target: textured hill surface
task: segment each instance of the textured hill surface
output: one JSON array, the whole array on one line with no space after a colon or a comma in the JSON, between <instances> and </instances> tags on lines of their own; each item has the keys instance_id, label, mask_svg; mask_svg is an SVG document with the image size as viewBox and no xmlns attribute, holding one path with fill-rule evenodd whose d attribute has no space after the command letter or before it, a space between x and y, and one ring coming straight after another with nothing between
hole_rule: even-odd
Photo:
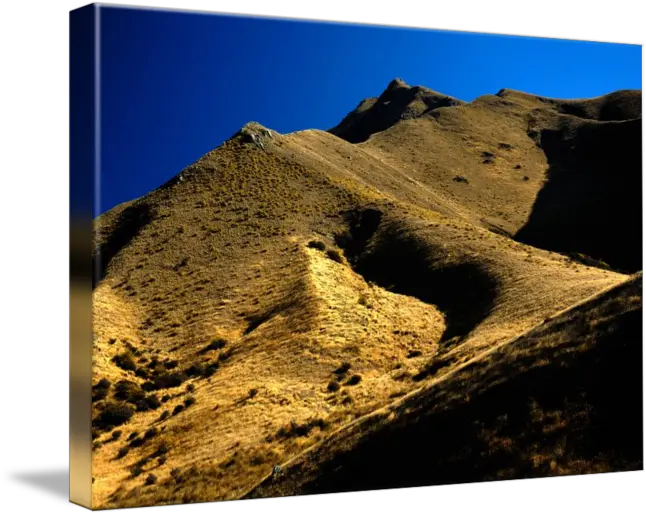
<instances>
[{"instance_id":1,"label":"textured hill surface","mask_svg":"<svg viewBox=\"0 0 646 513\"><path fill-rule=\"evenodd\" d=\"M634 320L641 305L641 281L628 274L641 268L641 93L630 90L591 100L553 100L507 90L466 103L396 79L378 98L367 100L329 132L310 130L283 135L254 123L144 197L119 206L94 220L94 507L104 508L444 482L640 468L641 443L631 434L620 441L607 420L620 406L607 399L615 395L641 409L641 369L618 370L621 360L635 357L641 332ZM569 453L555 437L539 451L537 433L555 424L558 434L577 440ZM479 457L465 449L479 436L474 421L484 424L478 447L495 455L471 469ZM610 376L603 393L586 376L600 372ZM374 453L383 442L416 455ZM622 412L634 427L642 411ZM446 430L427 439L418 428ZM593 396L589 417L581 391ZM582 388L563 369L582 375ZM369 469L367 454L384 461ZM568 393L555 398L556 382ZM508 414L509 425L495 419Z\"/></svg>"}]
</instances>

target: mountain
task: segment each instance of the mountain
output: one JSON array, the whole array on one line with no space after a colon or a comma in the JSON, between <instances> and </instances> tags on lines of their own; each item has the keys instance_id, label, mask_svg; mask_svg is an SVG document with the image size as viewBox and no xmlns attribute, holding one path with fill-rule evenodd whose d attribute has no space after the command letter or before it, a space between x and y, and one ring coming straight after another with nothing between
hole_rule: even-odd
<instances>
[{"instance_id":1,"label":"mountain","mask_svg":"<svg viewBox=\"0 0 646 513\"><path fill-rule=\"evenodd\" d=\"M588 100L555 100L507 90L466 103L422 87L411 87L397 78L379 97L366 100L330 131L309 130L283 135L253 122L153 192L104 213L94 221L93 505L107 508L396 486L641 468L641 329L636 320L641 308L641 244L641 92L627 90Z\"/></svg>"}]
</instances>

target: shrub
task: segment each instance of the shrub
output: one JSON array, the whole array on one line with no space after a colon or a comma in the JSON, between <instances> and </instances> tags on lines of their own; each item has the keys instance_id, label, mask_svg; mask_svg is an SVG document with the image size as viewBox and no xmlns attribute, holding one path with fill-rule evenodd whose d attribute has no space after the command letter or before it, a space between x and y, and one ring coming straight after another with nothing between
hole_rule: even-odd
<instances>
[{"instance_id":1,"label":"shrub","mask_svg":"<svg viewBox=\"0 0 646 513\"><path fill-rule=\"evenodd\" d=\"M173 410L172 415L174 416L178 414L184 410L184 405L177 405Z\"/></svg>"},{"instance_id":2,"label":"shrub","mask_svg":"<svg viewBox=\"0 0 646 513\"><path fill-rule=\"evenodd\" d=\"M129 442L129 446L132 448L134 448L141 447L144 443L144 438L134 438Z\"/></svg>"},{"instance_id":3,"label":"shrub","mask_svg":"<svg viewBox=\"0 0 646 513\"><path fill-rule=\"evenodd\" d=\"M178 366L178 362L173 360L168 360L164 362L163 361L163 365L166 369L171 370L177 367Z\"/></svg>"},{"instance_id":4,"label":"shrub","mask_svg":"<svg viewBox=\"0 0 646 513\"><path fill-rule=\"evenodd\" d=\"M187 407L187 408L196 403L196 399L195 398L191 396L192 397L187 397L184 401L184 406Z\"/></svg>"},{"instance_id":5,"label":"shrub","mask_svg":"<svg viewBox=\"0 0 646 513\"><path fill-rule=\"evenodd\" d=\"M113 431L111 436L112 440L117 440L121 437L122 433L122 431L120 430L116 430L114 431Z\"/></svg>"},{"instance_id":6,"label":"shrub","mask_svg":"<svg viewBox=\"0 0 646 513\"><path fill-rule=\"evenodd\" d=\"M135 371L135 376L136 376L143 379L148 379L150 376L149 372L144 368L137 368Z\"/></svg>"},{"instance_id":7,"label":"shrub","mask_svg":"<svg viewBox=\"0 0 646 513\"><path fill-rule=\"evenodd\" d=\"M338 382L334 380L333 380L328 383L327 388L328 392L335 392L339 390L340 388L340 386Z\"/></svg>"},{"instance_id":8,"label":"shrub","mask_svg":"<svg viewBox=\"0 0 646 513\"><path fill-rule=\"evenodd\" d=\"M159 465L164 465L166 463L167 459L167 457L165 456L161 456L157 459Z\"/></svg>"},{"instance_id":9,"label":"shrub","mask_svg":"<svg viewBox=\"0 0 646 513\"><path fill-rule=\"evenodd\" d=\"M110 429L113 427L121 425L129 421L134 414L134 410L128 405L124 403L108 403L102 412L93 420L93 426L99 429L106 430Z\"/></svg>"},{"instance_id":10,"label":"shrub","mask_svg":"<svg viewBox=\"0 0 646 513\"><path fill-rule=\"evenodd\" d=\"M166 442L162 442L158 447L156 451L150 456L153 457L158 457L167 454L169 450L168 444Z\"/></svg>"},{"instance_id":11,"label":"shrub","mask_svg":"<svg viewBox=\"0 0 646 513\"><path fill-rule=\"evenodd\" d=\"M143 470L140 466L136 465L130 469L130 471L132 476L135 477L136 477L142 474Z\"/></svg>"},{"instance_id":12,"label":"shrub","mask_svg":"<svg viewBox=\"0 0 646 513\"><path fill-rule=\"evenodd\" d=\"M149 394L142 399L136 403L137 411L145 411L157 409L161 406L161 403L157 397L153 394Z\"/></svg>"},{"instance_id":13,"label":"shrub","mask_svg":"<svg viewBox=\"0 0 646 513\"><path fill-rule=\"evenodd\" d=\"M107 397L111 384L109 380L103 378L96 384L92 388L92 400L93 402L104 399Z\"/></svg>"},{"instance_id":14,"label":"shrub","mask_svg":"<svg viewBox=\"0 0 646 513\"><path fill-rule=\"evenodd\" d=\"M203 377L206 378L212 376L216 372L219 367L219 363L217 361L212 363L211 363L205 367Z\"/></svg>"},{"instance_id":15,"label":"shrub","mask_svg":"<svg viewBox=\"0 0 646 513\"><path fill-rule=\"evenodd\" d=\"M316 250L324 251L326 248L325 242L314 240L309 242L307 245L309 248L318 249Z\"/></svg>"},{"instance_id":16,"label":"shrub","mask_svg":"<svg viewBox=\"0 0 646 513\"><path fill-rule=\"evenodd\" d=\"M522 167L522 165L520 164L518 164L514 166L514 169L521 169Z\"/></svg>"},{"instance_id":17,"label":"shrub","mask_svg":"<svg viewBox=\"0 0 646 513\"><path fill-rule=\"evenodd\" d=\"M149 429L144 433L144 439L147 439L145 440L152 438L158 434L158 430L154 427L153 427Z\"/></svg>"},{"instance_id":18,"label":"shrub","mask_svg":"<svg viewBox=\"0 0 646 513\"><path fill-rule=\"evenodd\" d=\"M412 350L408 352L407 358L414 358L422 355L422 352L418 350Z\"/></svg>"},{"instance_id":19,"label":"shrub","mask_svg":"<svg viewBox=\"0 0 646 513\"><path fill-rule=\"evenodd\" d=\"M340 376L346 374L351 367L351 364L347 362L343 362L340 367L333 371L333 373Z\"/></svg>"},{"instance_id":20,"label":"shrub","mask_svg":"<svg viewBox=\"0 0 646 513\"><path fill-rule=\"evenodd\" d=\"M190 377L202 376L204 373L204 366L198 363L194 363L185 370L186 375Z\"/></svg>"},{"instance_id":21,"label":"shrub","mask_svg":"<svg viewBox=\"0 0 646 513\"><path fill-rule=\"evenodd\" d=\"M124 352L114 356L112 360L118 367L124 370L130 371L134 371L136 368L136 364L130 352Z\"/></svg>"},{"instance_id":22,"label":"shrub","mask_svg":"<svg viewBox=\"0 0 646 513\"><path fill-rule=\"evenodd\" d=\"M214 350L218 350L223 348L226 346L227 342L225 339L221 338L217 338L213 340L206 346L201 350L200 349L200 354L201 354Z\"/></svg>"},{"instance_id":23,"label":"shrub","mask_svg":"<svg viewBox=\"0 0 646 513\"><path fill-rule=\"evenodd\" d=\"M459 175L456 175L453 179L453 181L459 183L463 183L468 184L469 182L467 178L463 176Z\"/></svg>"},{"instance_id":24,"label":"shrub","mask_svg":"<svg viewBox=\"0 0 646 513\"><path fill-rule=\"evenodd\" d=\"M126 456L129 452L129 450L130 450L128 446L124 446L119 449L117 453L117 459L121 459Z\"/></svg>"},{"instance_id":25,"label":"shrub","mask_svg":"<svg viewBox=\"0 0 646 513\"><path fill-rule=\"evenodd\" d=\"M186 391L190 393L195 391L195 386L194 384L190 384L186 387Z\"/></svg>"},{"instance_id":26,"label":"shrub","mask_svg":"<svg viewBox=\"0 0 646 513\"><path fill-rule=\"evenodd\" d=\"M360 375L356 374L355 374L348 379L345 384L350 386L357 385L361 380L362 379Z\"/></svg>"},{"instance_id":27,"label":"shrub","mask_svg":"<svg viewBox=\"0 0 646 513\"><path fill-rule=\"evenodd\" d=\"M166 410L160 415L159 420L161 421L166 420L169 416L170 418L170 412L167 410Z\"/></svg>"},{"instance_id":28,"label":"shrub","mask_svg":"<svg viewBox=\"0 0 646 513\"><path fill-rule=\"evenodd\" d=\"M333 249L331 249L326 252L327 257L334 261L338 263L343 263L343 258L339 252L340 251Z\"/></svg>"},{"instance_id":29,"label":"shrub","mask_svg":"<svg viewBox=\"0 0 646 513\"><path fill-rule=\"evenodd\" d=\"M258 389L254 388L249 390L248 395L249 398L252 398L256 396L258 392Z\"/></svg>"},{"instance_id":30,"label":"shrub","mask_svg":"<svg viewBox=\"0 0 646 513\"><path fill-rule=\"evenodd\" d=\"M128 440L129 441L137 437L138 435L138 433L136 432L132 432L128 437L127 441Z\"/></svg>"},{"instance_id":31,"label":"shrub","mask_svg":"<svg viewBox=\"0 0 646 513\"><path fill-rule=\"evenodd\" d=\"M145 393L138 384L127 380L121 380L115 385L114 398L135 404L145 398Z\"/></svg>"}]
</instances>

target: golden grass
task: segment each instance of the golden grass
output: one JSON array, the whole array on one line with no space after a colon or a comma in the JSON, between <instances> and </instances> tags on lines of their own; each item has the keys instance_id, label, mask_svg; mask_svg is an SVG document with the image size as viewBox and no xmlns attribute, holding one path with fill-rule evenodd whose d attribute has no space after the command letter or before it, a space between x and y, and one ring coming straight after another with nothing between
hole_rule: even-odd
<instances>
[{"instance_id":1,"label":"golden grass","mask_svg":"<svg viewBox=\"0 0 646 513\"><path fill-rule=\"evenodd\" d=\"M394 406L442 376L455 372L574 304L626 280L626 275L578 264L563 256L520 244L490 230L515 232L526 220L546 169L545 156L525 133L525 98L515 103L488 96L468 105L440 109L440 117L405 120L355 146L327 133L313 130L269 137L258 124L245 129L262 135L262 147L236 136L181 172L178 178L138 200L123 205L95 220L95 246L105 248L120 242L94 292L94 384L105 377L113 384L126 379L144 387L170 365L187 372L193 365L218 365L212 376L193 375L179 386L147 392L163 402L158 409L136 412L115 442L110 431L98 434L93 455L93 507L106 508L240 498L274 469L376 412L394 413ZM365 280L354 256L339 246L339 236L351 230L347 213L380 210L383 220L365 249L366 254L395 227L423 253L425 265L437 272L463 265L476 265L496 285L490 306L472 330L448 344L443 339L449 319L436 305ZM132 432L142 435L153 426L159 433L117 458ZM117 367L113 357L124 352L133 354L139 374ZM425 380L413 379L438 361L447 362L440 373ZM132 207L150 217L130 225L125 214ZM402 269L419 264L403 256L390 263ZM492 165L481 163L484 150L497 153ZM469 177L469 185L452 181L456 173ZM558 414L536 410L540 414L558 424ZM225 346L205 349L215 338L226 341ZM493 433L491 442L505 446L506 439ZM196 402L173 414L191 396ZM308 245L311 241L323 242L325 251ZM517 162L529 181L518 179ZM330 258L326 250L338 251L339 261ZM155 484L145 484L150 473L158 477ZM101 411L105 402L95 402L95 415ZM160 446L168 448L159 461Z\"/></svg>"}]
</instances>

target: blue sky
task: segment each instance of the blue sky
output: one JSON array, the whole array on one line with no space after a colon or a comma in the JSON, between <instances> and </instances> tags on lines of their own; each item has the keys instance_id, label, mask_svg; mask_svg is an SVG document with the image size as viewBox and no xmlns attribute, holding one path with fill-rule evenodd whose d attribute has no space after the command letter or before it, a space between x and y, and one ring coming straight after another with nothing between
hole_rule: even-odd
<instances>
[{"instance_id":1,"label":"blue sky","mask_svg":"<svg viewBox=\"0 0 646 513\"><path fill-rule=\"evenodd\" d=\"M422 85L467 101L508 88L559 98L593 97L619 89L641 89L641 46L440 31L298 21L102 6L100 20L101 44L101 199L95 206L95 214L149 192L231 136L241 125L253 120L282 133L309 128L330 129L364 98L379 95L391 79L399 77L412 85Z\"/></svg>"}]
</instances>

